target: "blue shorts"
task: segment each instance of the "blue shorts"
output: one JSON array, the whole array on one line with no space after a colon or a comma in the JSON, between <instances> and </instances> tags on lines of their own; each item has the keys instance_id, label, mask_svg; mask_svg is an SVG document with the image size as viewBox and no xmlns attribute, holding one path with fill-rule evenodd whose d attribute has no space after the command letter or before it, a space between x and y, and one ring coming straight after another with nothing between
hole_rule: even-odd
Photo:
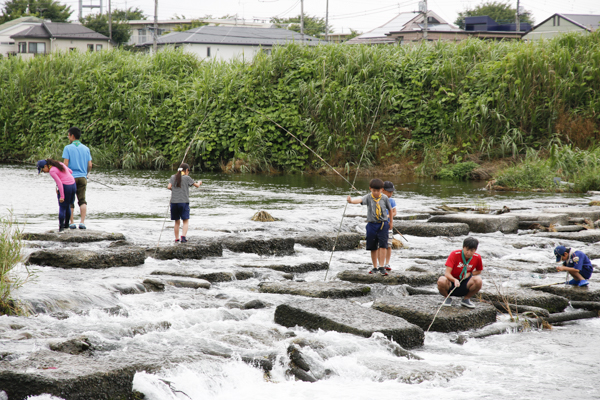
<instances>
[{"instance_id":1,"label":"blue shorts","mask_svg":"<svg viewBox=\"0 0 600 400\"><path fill-rule=\"evenodd\" d=\"M369 222L366 226L366 249L371 251L376 250L379 248L388 248L389 226L389 222L385 221L387 222L381 223Z\"/></svg>"},{"instance_id":2,"label":"blue shorts","mask_svg":"<svg viewBox=\"0 0 600 400\"><path fill-rule=\"evenodd\" d=\"M171 203L170 205L171 219L175 221L180 219L183 220L188 220L190 215L190 210L189 203Z\"/></svg>"}]
</instances>

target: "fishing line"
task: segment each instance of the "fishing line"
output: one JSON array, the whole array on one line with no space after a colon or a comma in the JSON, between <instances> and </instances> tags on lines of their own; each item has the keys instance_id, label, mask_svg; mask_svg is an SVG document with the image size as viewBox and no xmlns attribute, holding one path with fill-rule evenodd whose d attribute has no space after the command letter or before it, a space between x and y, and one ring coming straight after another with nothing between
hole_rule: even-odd
<instances>
[{"instance_id":1,"label":"fishing line","mask_svg":"<svg viewBox=\"0 0 600 400\"><path fill-rule=\"evenodd\" d=\"M88 178L87 181L100 184L107 187L112 190L114 190L114 188L108 185L98 181L94 180Z\"/></svg>"},{"instance_id":2,"label":"fishing line","mask_svg":"<svg viewBox=\"0 0 600 400\"><path fill-rule=\"evenodd\" d=\"M460 281L458 286L455 285L455 286L448 294L445 298L435 314L433 319L426 332L425 333L427 334L432 326L437 316L441 309L444 305L446 301L450 296L460 285L467 277L466 274Z\"/></svg>"}]
</instances>

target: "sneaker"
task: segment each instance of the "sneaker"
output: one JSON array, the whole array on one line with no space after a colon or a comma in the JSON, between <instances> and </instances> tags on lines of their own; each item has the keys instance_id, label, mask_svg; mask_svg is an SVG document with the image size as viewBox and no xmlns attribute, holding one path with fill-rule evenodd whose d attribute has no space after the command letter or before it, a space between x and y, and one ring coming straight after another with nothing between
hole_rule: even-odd
<instances>
[{"instance_id":1,"label":"sneaker","mask_svg":"<svg viewBox=\"0 0 600 400\"><path fill-rule=\"evenodd\" d=\"M85 231L86 227L83 223L82 223L79 224L79 229L84 229Z\"/></svg>"},{"instance_id":2,"label":"sneaker","mask_svg":"<svg viewBox=\"0 0 600 400\"><path fill-rule=\"evenodd\" d=\"M175 243L179 243L180 241L180 239L176 239L175 242Z\"/></svg>"},{"instance_id":3,"label":"sneaker","mask_svg":"<svg viewBox=\"0 0 600 400\"><path fill-rule=\"evenodd\" d=\"M392 270L391 266L389 264L385 264L387 265L384 265L385 270L390 271Z\"/></svg>"},{"instance_id":4,"label":"sneaker","mask_svg":"<svg viewBox=\"0 0 600 400\"><path fill-rule=\"evenodd\" d=\"M378 270L377 268L374 268L372 269L367 273L371 274L375 274L379 271Z\"/></svg>"},{"instance_id":5,"label":"sneaker","mask_svg":"<svg viewBox=\"0 0 600 400\"><path fill-rule=\"evenodd\" d=\"M69 229L76 229L76 224L72 223L74 224L71 224L69 225Z\"/></svg>"},{"instance_id":6,"label":"sneaker","mask_svg":"<svg viewBox=\"0 0 600 400\"><path fill-rule=\"evenodd\" d=\"M461 306L462 306L473 309L476 306L469 300L471 299L463 299L461 302Z\"/></svg>"},{"instance_id":7,"label":"sneaker","mask_svg":"<svg viewBox=\"0 0 600 400\"><path fill-rule=\"evenodd\" d=\"M452 298L448 297L449 298L446 298L442 304L442 306L448 306L446 307L452 306L452 302L453 302Z\"/></svg>"},{"instance_id":8,"label":"sneaker","mask_svg":"<svg viewBox=\"0 0 600 400\"><path fill-rule=\"evenodd\" d=\"M585 279L580 281L579 280L578 285L580 287L589 285L589 281Z\"/></svg>"},{"instance_id":9,"label":"sneaker","mask_svg":"<svg viewBox=\"0 0 600 400\"><path fill-rule=\"evenodd\" d=\"M385 267L379 267L378 271L384 276L387 276L388 274Z\"/></svg>"},{"instance_id":10,"label":"sneaker","mask_svg":"<svg viewBox=\"0 0 600 400\"><path fill-rule=\"evenodd\" d=\"M63 227L59 227L58 233L63 233L64 232L64 228Z\"/></svg>"},{"instance_id":11,"label":"sneaker","mask_svg":"<svg viewBox=\"0 0 600 400\"><path fill-rule=\"evenodd\" d=\"M187 241L186 237L185 236L181 236L181 243L186 243Z\"/></svg>"},{"instance_id":12,"label":"sneaker","mask_svg":"<svg viewBox=\"0 0 600 400\"><path fill-rule=\"evenodd\" d=\"M573 285L578 286L580 281L576 279L571 279L570 281L566 282L566 284L571 285Z\"/></svg>"}]
</instances>

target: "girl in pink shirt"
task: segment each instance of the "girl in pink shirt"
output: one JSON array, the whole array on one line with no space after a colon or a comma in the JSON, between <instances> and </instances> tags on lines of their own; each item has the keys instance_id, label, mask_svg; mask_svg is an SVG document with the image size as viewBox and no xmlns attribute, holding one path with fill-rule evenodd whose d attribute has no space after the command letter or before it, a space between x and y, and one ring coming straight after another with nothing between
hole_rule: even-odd
<instances>
[{"instance_id":1,"label":"girl in pink shirt","mask_svg":"<svg viewBox=\"0 0 600 400\"><path fill-rule=\"evenodd\" d=\"M76 190L75 180L72 175L72 170L70 169L61 162L51 159L37 161L38 174L41 172L48 173L55 180L57 187L57 195L59 203L59 232L62 232L64 229L69 227L70 213L70 204L73 203Z\"/></svg>"}]
</instances>

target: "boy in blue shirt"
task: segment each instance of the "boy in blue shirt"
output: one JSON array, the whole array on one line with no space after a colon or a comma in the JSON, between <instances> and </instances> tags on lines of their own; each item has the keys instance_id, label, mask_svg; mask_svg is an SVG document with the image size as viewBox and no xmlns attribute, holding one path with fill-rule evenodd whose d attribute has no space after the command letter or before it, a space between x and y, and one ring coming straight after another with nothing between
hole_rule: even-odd
<instances>
[{"instance_id":1,"label":"boy in blue shirt","mask_svg":"<svg viewBox=\"0 0 600 400\"><path fill-rule=\"evenodd\" d=\"M80 209L81 219L78 229L87 229L84 223L87 211L87 203L85 198L87 183L87 176L92 168L92 160L89 148L84 145L80 142L81 132L79 128L75 127L71 127L68 131L68 137L71 143L64 148L62 156L63 158L63 163L73 171L72 175L75 179L76 187L76 195ZM76 229L73 218L74 212L74 199L71 205L70 229Z\"/></svg>"},{"instance_id":2,"label":"boy in blue shirt","mask_svg":"<svg viewBox=\"0 0 600 400\"><path fill-rule=\"evenodd\" d=\"M584 252L562 246L558 246L553 250L556 257L556 262L563 262L562 266L557 266L557 271L567 271L573 278L566 284L578 286L585 286L589 285L589 280L593 272L593 266L588 256Z\"/></svg>"},{"instance_id":3,"label":"boy in blue shirt","mask_svg":"<svg viewBox=\"0 0 600 400\"><path fill-rule=\"evenodd\" d=\"M383 180L375 178L371 180L369 185L371 193L363 197L353 198L349 195L347 198L348 203L367 205L366 245L366 249L371 251L371 256L373 267L369 274L379 272L384 275L388 275L386 270L384 264L388 242L388 231L392 229L393 225L393 219L389 221L387 216L391 214L392 210L388 197L382 193L383 187ZM377 266L379 262L379 270Z\"/></svg>"},{"instance_id":4,"label":"boy in blue shirt","mask_svg":"<svg viewBox=\"0 0 600 400\"><path fill-rule=\"evenodd\" d=\"M391 181L385 181L383 187L383 194L387 196L389 200L392 210L389 216L388 220L391 222L396 215L396 204L395 199L392 198L395 187ZM392 270L390 264L392 250L393 232L391 225L388 234L388 244L384 268L388 271Z\"/></svg>"}]
</instances>

